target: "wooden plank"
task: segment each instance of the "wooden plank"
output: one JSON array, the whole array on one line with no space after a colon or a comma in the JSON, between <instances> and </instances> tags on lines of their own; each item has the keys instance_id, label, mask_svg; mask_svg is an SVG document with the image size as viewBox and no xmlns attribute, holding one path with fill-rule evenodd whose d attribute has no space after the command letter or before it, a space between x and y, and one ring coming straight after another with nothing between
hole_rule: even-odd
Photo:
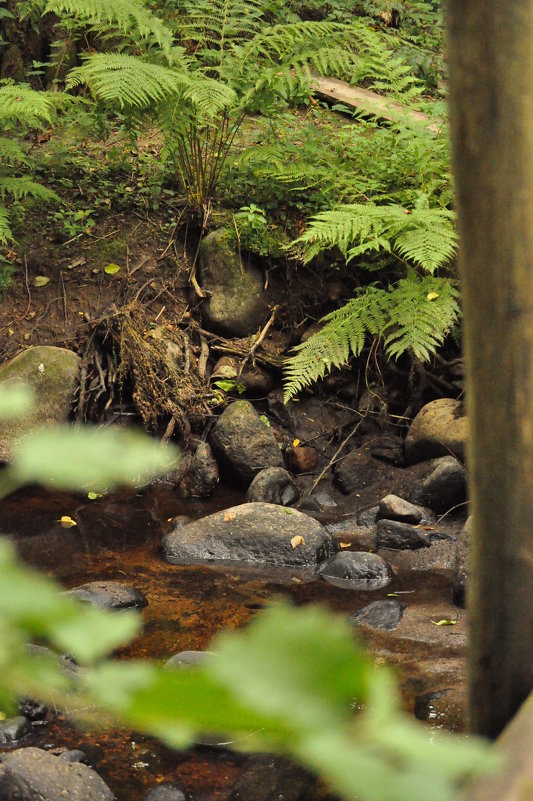
<instances>
[{"instance_id":1,"label":"wooden plank","mask_svg":"<svg viewBox=\"0 0 533 801\"><path fill-rule=\"evenodd\" d=\"M356 87L338 79L314 76L311 81L311 87L318 96L328 101L341 103L356 111L366 113L375 117L379 120L387 122L397 122L403 120L423 125L434 134L440 130L439 124L435 122L430 122L428 116L421 112L407 108L400 103L364 88Z\"/></svg>"},{"instance_id":2,"label":"wooden plank","mask_svg":"<svg viewBox=\"0 0 533 801\"><path fill-rule=\"evenodd\" d=\"M509 724L496 742L495 749L500 753L504 760L503 770L498 774L480 778L467 787L462 797L462 801L533 801L533 693L524 703L515 717Z\"/></svg>"}]
</instances>

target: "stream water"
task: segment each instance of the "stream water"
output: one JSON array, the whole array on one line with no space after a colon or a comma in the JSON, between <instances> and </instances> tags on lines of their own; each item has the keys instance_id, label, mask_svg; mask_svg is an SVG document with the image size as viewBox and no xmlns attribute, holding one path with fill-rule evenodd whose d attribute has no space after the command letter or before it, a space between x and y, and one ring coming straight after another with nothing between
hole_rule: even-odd
<instances>
[{"instance_id":1,"label":"stream water","mask_svg":"<svg viewBox=\"0 0 533 801\"><path fill-rule=\"evenodd\" d=\"M58 493L53 495L37 489L10 496L0 507L0 532L12 536L24 561L57 578L67 588L93 580L114 579L141 589L150 604L143 610L144 622L143 634L119 654L124 658L145 657L164 661L179 651L206 649L212 637L224 627L241 628L273 595L286 595L298 604L321 600L337 611L351 614L368 603L396 592L407 604L411 626L394 638L390 632L371 631L364 637L377 658L398 664L405 707L434 725L460 730L463 716L462 685L465 626L462 613L450 604L450 578L438 571L412 571L397 567L392 584L383 590L364 592L337 588L320 579L291 572L262 571L230 565L210 567L168 565L157 552L161 536L171 528L171 517L184 514L195 519L243 501L241 494L221 487L209 501L181 501L170 487L162 485L140 494L131 492L91 501L84 497ZM130 732L91 733L74 729L62 716L51 715L20 744L52 748L81 748L120 801L142 801L149 789L164 781L180 781L197 801L224 799L252 758L215 747L198 747L183 753L170 752L157 742ZM445 632L433 623L454 616L454 624ZM76 527L63 528L58 521L65 514L77 521Z\"/></svg>"}]
</instances>

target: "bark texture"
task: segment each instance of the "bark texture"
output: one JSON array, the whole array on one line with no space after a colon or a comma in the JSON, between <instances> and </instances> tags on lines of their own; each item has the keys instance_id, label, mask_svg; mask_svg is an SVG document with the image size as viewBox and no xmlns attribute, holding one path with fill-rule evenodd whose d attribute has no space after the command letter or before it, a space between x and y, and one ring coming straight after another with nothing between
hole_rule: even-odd
<instances>
[{"instance_id":1,"label":"bark texture","mask_svg":"<svg viewBox=\"0 0 533 801\"><path fill-rule=\"evenodd\" d=\"M497 736L533 688L533 0L450 0L448 5L451 123L461 247L460 259L465 313L465 346L469 377L467 391L471 427L468 459L473 510L472 568L469 604L471 619L470 695L472 730L490 737Z\"/></svg>"}]
</instances>

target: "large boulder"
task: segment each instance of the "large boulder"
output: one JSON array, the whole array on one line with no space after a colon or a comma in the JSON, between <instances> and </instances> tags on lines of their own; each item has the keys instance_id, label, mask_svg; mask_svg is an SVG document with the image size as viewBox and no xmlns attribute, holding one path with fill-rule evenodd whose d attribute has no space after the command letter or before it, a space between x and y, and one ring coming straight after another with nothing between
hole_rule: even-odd
<instances>
[{"instance_id":1,"label":"large boulder","mask_svg":"<svg viewBox=\"0 0 533 801\"><path fill-rule=\"evenodd\" d=\"M249 401L239 400L228 406L216 422L211 435L211 446L222 470L226 471L231 478L249 485L257 473L266 467L283 467L283 458L274 435L270 429L260 418Z\"/></svg>"},{"instance_id":2,"label":"large boulder","mask_svg":"<svg viewBox=\"0 0 533 801\"><path fill-rule=\"evenodd\" d=\"M406 461L410 464L431 459L439 456L452 455L464 462L465 456L465 449L468 432L468 423L462 402L448 398L442 398L426 404L415 417L409 429L405 442L405 453Z\"/></svg>"},{"instance_id":3,"label":"large boulder","mask_svg":"<svg viewBox=\"0 0 533 801\"><path fill-rule=\"evenodd\" d=\"M201 307L202 318L209 329L230 337L244 337L256 332L265 321L268 311L267 297L264 288L264 277L259 269L240 256L230 243L228 232L224 229L219 229L205 236L200 247L199 264L199 275L201 286L208 294Z\"/></svg>"},{"instance_id":4,"label":"large boulder","mask_svg":"<svg viewBox=\"0 0 533 801\"><path fill-rule=\"evenodd\" d=\"M172 564L199 563L210 561L236 561L271 564L279 566L315 567L320 561L327 558L334 549L331 538L320 523L300 512L273 504L256 502L243 504L221 511L175 529L162 539L162 549L165 559Z\"/></svg>"},{"instance_id":5,"label":"large boulder","mask_svg":"<svg viewBox=\"0 0 533 801\"><path fill-rule=\"evenodd\" d=\"M25 385L31 389L34 395L34 408L30 415L19 420L0 421L0 461L9 462L18 441L31 430L66 420L71 410L73 397L78 384L78 379L81 361L77 354L67 349L49 346L38 346L29 348L0 366L0 388Z\"/></svg>"},{"instance_id":6,"label":"large boulder","mask_svg":"<svg viewBox=\"0 0 533 801\"><path fill-rule=\"evenodd\" d=\"M29 747L2 754L0 765L0 798L5 801L59 801L113 801L114 795L94 770L78 762L72 763L37 748Z\"/></svg>"}]
</instances>

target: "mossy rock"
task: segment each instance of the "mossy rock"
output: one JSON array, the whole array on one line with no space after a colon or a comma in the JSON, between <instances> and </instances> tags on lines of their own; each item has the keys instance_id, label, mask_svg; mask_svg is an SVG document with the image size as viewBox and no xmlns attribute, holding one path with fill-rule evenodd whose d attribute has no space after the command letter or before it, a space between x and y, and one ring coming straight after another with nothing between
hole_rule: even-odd
<instances>
[{"instance_id":1,"label":"mossy rock","mask_svg":"<svg viewBox=\"0 0 533 801\"><path fill-rule=\"evenodd\" d=\"M30 388L34 395L35 406L32 413L20 420L0 422L0 461L9 461L16 445L21 438L33 429L66 420L70 413L74 394L77 387L81 360L77 354L67 349L49 346L35 346L27 349L11 360L0 366L0 387L24 384Z\"/></svg>"},{"instance_id":2,"label":"mossy rock","mask_svg":"<svg viewBox=\"0 0 533 801\"><path fill-rule=\"evenodd\" d=\"M230 337L244 337L256 332L265 322L268 312L267 296L264 290L264 280L262 272L233 249L225 229L218 229L205 237L201 245L199 261L199 277L202 288L208 293L208 297L203 301L201 310L204 323L209 329Z\"/></svg>"}]
</instances>

